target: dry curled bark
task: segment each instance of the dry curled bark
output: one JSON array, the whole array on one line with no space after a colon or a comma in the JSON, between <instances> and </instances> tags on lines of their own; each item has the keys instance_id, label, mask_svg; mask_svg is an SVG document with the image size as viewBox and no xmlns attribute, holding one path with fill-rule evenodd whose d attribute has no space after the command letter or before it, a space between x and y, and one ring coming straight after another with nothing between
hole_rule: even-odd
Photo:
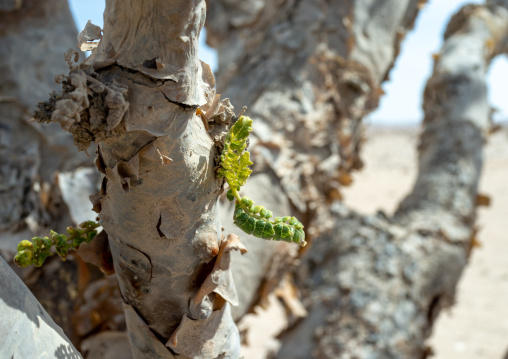
<instances>
[{"instance_id":1,"label":"dry curled bark","mask_svg":"<svg viewBox=\"0 0 508 359\"><path fill-rule=\"evenodd\" d=\"M227 100L220 101L214 90L214 79L208 65L200 62L197 55L199 33L204 23L206 11L205 2L200 0L162 0L140 1L107 0L102 40L84 64L72 65L73 52L66 53L71 68L69 75L63 79L63 93L52 97L35 115L39 122L57 122L73 135L78 148L85 150L92 141L98 144L96 166L103 176L100 192L90 197L107 236L124 304L127 328L134 358L237 358L239 349L238 331L231 317L230 304L236 304L237 300L229 266L231 250L246 251L237 238L229 237L227 241L222 240L217 201L223 183L216 175L217 158L226 127L234 115ZM96 28L90 26L79 38L85 39L100 35ZM202 109L206 116L197 115L198 106Z\"/></svg>"},{"instance_id":2,"label":"dry curled bark","mask_svg":"<svg viewBox=\"0 0 508 359\"><path fill-rule=\"evenodd\" d=\"M245 190L261 203L272 201L275 212L284 213L289 209L304 222L307 236L310 240L332 229L335 221L329 210L330 204L341 199L340 188L351 183L351 172L363 166L359 154L363 138L361 119L376 107L382 91L381 84L387 77L399 50L400 42L412 27L418 11L418 1L314 1L309 0L247 1L223 1L211 1L207 23L207 41L218 50L219 58L218 85L234 104L248 105L248 113L254 120L251 144L255 173ZM284 271L291 267L297 254L295 248L282 243L265 243L253 238L247 238L246 242L251 254L234 263L238 282L242 277L242 285L239 289L240 306L234 309L236 319L245 313L259 296L271 290ZM228 231L231 227L230 212L220 218Z\"/></svg>"},{"instance_id":3,"label":"dry curled bark","mask_svg":"<svg viewBox=\"0 0 508 359\"><path fill-rule=\"evenodd\" d=\"M334 4L303 0L271 2L212 2L209 30L209 43L219 49L219 85L231 99L248 105L257 127L253 151L259 155L254 162L264 162L256 177L271 176L272 188L280 187L296 212L303 212L313 238L310 248L301 256L294 276L309 314L281 336L280 358L417 358L429 354L424 344L440 308L452 303L456 284L465 265L473 242L477 183L481 171L482 147L490 126L484 74L492 57L505 51L508 20L505 5L502 1L465 7L450 22L445 37L445 43L425 92L425 118L420 147L419 175L413 191L401 204L393 219L381 214L373 217L363 216L343 207L335 190L348 181L346 174L359 166L358 151L361 140L360 120L375 104L380 93L379 86L389 70L404 32L398 31L412 25L418 2L394 2L352 1ZM239 288L249 302L265 275L262 268L251 275L252 282ZM272 259L276 250L267 248L260 254L256 253L247 260L256 260L256 255Z\"/></svg>"}]
</instances>

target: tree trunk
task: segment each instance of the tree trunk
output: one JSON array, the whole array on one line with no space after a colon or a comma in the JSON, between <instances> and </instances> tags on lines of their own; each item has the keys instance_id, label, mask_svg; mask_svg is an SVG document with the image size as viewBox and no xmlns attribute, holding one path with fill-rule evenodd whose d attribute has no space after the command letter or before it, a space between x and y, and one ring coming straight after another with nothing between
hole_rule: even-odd
<instances>
[{"instance_id":1,"label":"tree trunk","mask_svg":"<svg viewBox=\"0 0 508 359\"><path fill-rule=\"evenodd\" d=\"M482 147L490 127L490 110L486 98L485 72L492 57L505 51L508 20L505 3L492 1L484 6L467 6L451 19L445 37L445 43L425 92L425 118L420 147L419 174L412 193L403 201L392 219L384 215L362 216L344 207L334 189L349 181L343 174L361 166L357 155L361 139L360 120L376 103L380 84L390 68L403 32L399 32L399 24L407 28L413 21L418 2L373 2L360 0L326 6L324 2L298 1L281 1L263 6L262 2L213 2L210 12L209 42L220 50L218 85L234 102L249 105L258 138L252 151L260 156L253 161L264 163L258 172L270 173L274 187L283 191L297 213L302 211L311 227L309 249L301 254L294 278L309 314L290 328L281 338L280 358L420 358L429 353L425 343L440 308L452 304L456 284L465 265L473 244L477 183L481 171ZM260 270L248 288L238 288L251 296L265 278ZM274 247L261 254L273 259Z\"/></svg>"},{"instance_id":2,"label":"tree trunk","mask_svg":"<svg viewBox=\"0 0 508 359\"><path fill-rule=\"evenodd\" d=\"M303 334L314 330L315 337L307 343L308 352L319 358L358 357L393 358L424 357L429 353L424 343L431 332L434 321L441 308L453 304L455 287L472 248L476 230L474 226L477 186L482 164L482 147L490 127L490 110L486 97L485 73L490 59L505 49L508 26L508 13L504 7L489 4L485 6L466 6L452 18L445 34L445 42L425 91L424 100L425 119L420 142L419 174L412 193L403 201L393 218L365 218L340 207L336 208L336 231L340 231L340 237L325 235L304 260L297 279L301 285L312 273L313 279L307 288L320 294L307 297L311 313L305 320L286 334L280 357L306 357L293 354L302 346Z\"/></svg>"},{"instance_id":3,"label":"tree trunk","mask_svg":"<svg viewBox=\"0 0 508 359\"><path fill-rule=\"evenodd\" d=\"M101 191L91 199L109 239L115 269L123 299L128 332L134 358L217 358L237 358L239 349L238 331L231 317L229 303L236 304L236 295L229 268L231 249L246 250L233 236L222 241L217 202L223 182L216 177L217 158L227 125L234 115L228 102L220 102L208 123L196 113L198 106L204 108L216 100L213 75L207 65L199 61L197 54L199 33L204 23L206 10L205 2L200 0L153 0L144 2L107 0L104 16L104 35L99 45L82 65L72 66L69 76L63 81L64 91L62 95L54 96L36 116L40 122L57 122L72 133L79 149L86 149L92 140L98 144L96 165L103 177Z\"/></svg>"},{"instance_id":4,"label":"tree trunk","mask_svg":"<svg viewBox=\"0 0 508 359\"><path fill-rule=\"evenodd\" d=\"M418 1L292 1L281 0L272 2L256 1L215 1L210 3L207 27L207 41L218 50L219 58L218 85L235 105L248 105L248 114L255 119L251 144L255 172L245 190L257 202L274 202L274 212L287 213L288 208L305 223L306 236L310 240L332 229L335 219L330 214L330 203L341 199L341 186L351 184L351 172L363 166L359 153L363 139L362 118L376 107L382 91L380 85L386 79L398 53L401 40L413 25L418 9ZM264 243L252 237L245 240L251 254L234 263L237 284L242 277L242 286L238 288L241 305L234 310L235 318L242 316L255 303L278 283L281 273L293 265L298 251L285 243ZM229 212L220 218L228 231L234 231Z\"/></svg>"}]
</instances>

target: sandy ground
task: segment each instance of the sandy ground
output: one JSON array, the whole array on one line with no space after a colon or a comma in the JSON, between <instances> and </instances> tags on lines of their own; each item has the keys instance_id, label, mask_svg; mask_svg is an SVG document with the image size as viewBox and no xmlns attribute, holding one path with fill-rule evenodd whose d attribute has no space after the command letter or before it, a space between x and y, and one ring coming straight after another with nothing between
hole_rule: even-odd
<instances>
[{"instance_id":1,"label":"sandy ground","mask_svg":"<svg viewBox=\"0 0 508 359\"><path fill-rule=\"evenodd\" d=\"M429 343L435 354L434 359L508 359L508 316L508 130L505 126L503 130L491 136L485 152L484 172L480 184L480 192L491 197L491 207L480 209L478 224L481 229L478 235L481 246L475 250L458 286L455 306L440 315ZM418 136L418 128L370 128L367 132L368 139L362 155L366 165L362 171L354 175L354 183L344 191L345 201L350 207L362 213L371 214L381 210L388 214L393 213L398 203L410 190L416 177L416 148ZM247 315L242 324L251 328L247 338L250 345L243 348L242 354L245 359L263 358L267 350L277 350L278 344L274 337L283 326L283 310L277 300L272 297L272 304L267 311L259 310L260 315Z\"/></svg>"}]
</instances>

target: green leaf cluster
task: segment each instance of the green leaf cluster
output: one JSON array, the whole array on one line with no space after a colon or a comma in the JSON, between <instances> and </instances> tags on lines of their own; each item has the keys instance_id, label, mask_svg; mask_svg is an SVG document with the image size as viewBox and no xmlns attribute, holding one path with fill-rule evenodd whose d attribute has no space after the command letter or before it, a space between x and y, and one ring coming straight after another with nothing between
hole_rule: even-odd
<instances>
[{"instance_id":1,"label":"green leaf cluster","mask_svg":"<svg viewBox=\"0 0 508 359\"><path fill-rule=\"evenodd\" d=\"M68 227L67 234L60 234L52 230L48 237L34 237L30 240L24 240L19 243L17 249L17 253L14 258L15 264L21 267L26 267L32 264L37 267L40 267L48 257L54 254L51 247L55 246L55 251L65 262L68 251L78 249L83 242L90 243L97 234L96 228L100 225L93 221L87 221L80 224L78 228Z\"/></svg>"},{"instance_id":2,"label":"green leaf cluster","mask_svg":"<svg viewBox=\"0 0 508 359\"><path fill-rule=\"evenodd\" d=\"M252 129L252 119L246 116L241 116L230 129L226 137L223 150L221 156L221 167L218 172L219 176L224 177L231 188L235 188L238 192L246 182L252 172L252 171L248 166L253 164L250 160L250 153L245 151L249 134Z\"/></svg>"},{"instance_id":3,"label":"green leaf cluster","mask_svg":"<svg viewBox=\"0 0 508 359\"><path fill-rule=\"evenodd\" d=\"M271 211L267 210L262 206L253 206L253 201L247 197L243 197L240 202L235 203L234 223L246 233L261 238L269 240L280 240L297 243L302 246L306 246L305 235L303 230L304 226L294 217L289 216L281 217L274 217Z\"/></svg>"},{"instance_id":4,"label":"green leaf cluster","mask_svg":"<svg viewBox=\"0 0 508 359\"><path fill-rule=\"evenodd\" d=\"M221 155L221 167L218 172L219 176L224 177L230 188L227 193L228 200L235 201L234 223L246 233L261 238L269 240L282 240L299 244L303 247L306 245L304 227L295 217L288 216L284 217L273 217L273 213L260 205L254 206L254 202L247 197L240 197L239 192L240 188L245 184L252 171L247 167L252 164L249 153L246 149L246 145L249 134L252 129L252 119L243 115L231 128L226 137L223 151Z\"/></svg>"}]
</instances>

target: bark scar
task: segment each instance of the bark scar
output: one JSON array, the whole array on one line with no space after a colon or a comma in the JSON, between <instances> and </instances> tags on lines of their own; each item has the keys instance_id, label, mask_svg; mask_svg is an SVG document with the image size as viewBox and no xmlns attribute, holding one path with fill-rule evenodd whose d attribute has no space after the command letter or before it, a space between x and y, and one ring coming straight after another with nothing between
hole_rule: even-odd
<instances>
[{"instance_id":1,"label":"bark scar","mask_svg":"<svg viewBox=\"0 0 508 359\"><path fill-rule=\"evenodd\" d=\"M141 250L128 244L126 244L126 246L140 252L142 254L147 258L149 262L151 267L150 270L150 282L152 281L153 273L153 264L150 257L144 252Z\"/></svg>"},{"instance_id":2,"label":"bark scar","mask_svg":"<svg viewBox=\"0 0 508 359\"><path fill-rule=\"evenodd\" d=\"M164 233L160 230L160 228L162 221L162 215L160 214L158 222L156 226L157 231L160 237L165 237Z\"/></svg>"}]
</instances>

